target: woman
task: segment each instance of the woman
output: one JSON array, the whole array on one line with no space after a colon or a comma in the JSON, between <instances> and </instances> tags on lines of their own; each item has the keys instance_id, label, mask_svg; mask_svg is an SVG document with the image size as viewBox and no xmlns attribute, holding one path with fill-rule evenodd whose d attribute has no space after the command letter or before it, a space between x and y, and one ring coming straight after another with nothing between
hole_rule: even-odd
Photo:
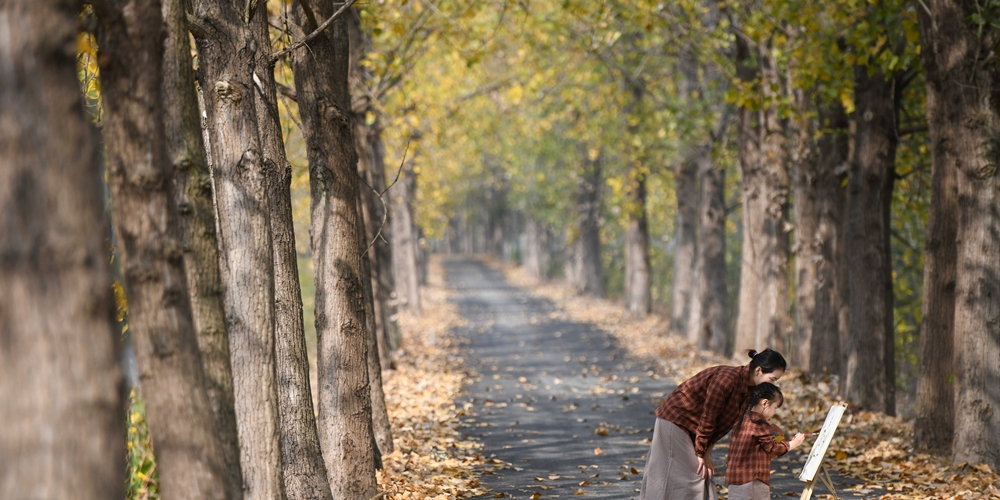
<instances>
[{"instance_id":1,"label":"woman","mask_svg":"<svg viewBox=\"0 0 1000 500\"><path fill-rule=\"evenodd\" d=\"M775 383L784 373L787 363L780 353L766 348L763 352L748 351L751 361L747 366L718 366L703 370L677 387L655 412L657 417L653 437L644 472L640 500L715 500L716 492L711 480L715 470L711 457L712 446L729 432L742 414L751 388L763 382Z\"/></svg>"}]
</instances>

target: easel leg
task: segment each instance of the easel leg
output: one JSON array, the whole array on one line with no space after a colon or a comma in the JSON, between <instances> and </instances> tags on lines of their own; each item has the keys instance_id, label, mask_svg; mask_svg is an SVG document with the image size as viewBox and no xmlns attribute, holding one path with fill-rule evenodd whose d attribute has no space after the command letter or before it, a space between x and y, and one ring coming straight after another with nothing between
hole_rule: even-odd
<instances>
[{"instance_id":1,"label":"easel leg","mask_svg":"<svg viewBox=\"0 0 1000 500\"><path fill-rule=\"evenodd\" d=\"M813 491L816 481L814 478L812 481L807 482L805 487L799 500L810 500L812 496Z\"/></svg>"},{"instance_id":2,"label":"easel leg","mask_svg":"<svg viewBox=\"0 0 1000 500\"><path fill-rule=\"evenodd\" d=\"M835 500L839 500L839 496L837 494L833 484L832 479L829 474L829 473L825 467L821 467L822 476L820 476L822 480L827 487L834 496Z\"/></svg>"}]
</instances>

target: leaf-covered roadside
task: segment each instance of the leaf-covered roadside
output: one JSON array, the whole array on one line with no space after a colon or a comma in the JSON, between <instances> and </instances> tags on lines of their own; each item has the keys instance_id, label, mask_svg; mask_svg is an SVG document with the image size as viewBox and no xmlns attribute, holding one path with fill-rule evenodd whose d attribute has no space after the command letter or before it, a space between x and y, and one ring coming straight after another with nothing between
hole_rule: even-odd
<instances>
[{"instance_id":1,"label":"leaf-covered roadside","mask_svg":"<svg viewBox=\"0 0 1000 500\"><path fill-rule=\"evenodd\" d=\"M967 499L1000 498L1000 476L987 465L952 464L950 460L914 450L912 422L867 411L857 411L849 407L823 464L863 483L854 489L868 497L887 499ZM610 301L578 296L567 286L556 283L539 284L527 276L523 269L502 265L509 281L553 301L567 320L594 324L614 335L631 355L657 362L679 382L710 366L739 363L708 351L698 351L684 339L667 336L668 320L654 314L642 319L628 319L623 306ZM830 406L841 399L837 392L836 380L818 379L797 371L789 371L779 383L787 401L773 421L788 433L817 431L822 425Z\"/></svg>"},{"instance_id":2,"label":"leaf-covered roadside","mask_svg":"<svg viewBox=\"0 0 1000 500\"><path fill-rule=\"evenodd\" d=\"M383 457L384 469L377 473L379 488L389 500L402 499L441 500L476 496L486 492L480 486L478 469L487 461L478 451L481 445L463 437L458 428L465 411L453 403L469 376L463 372L455 340L447 335L451 329L461 324L461 320L442 283L443 271L437 258L429 261L428 284L422 291L424 314L419 317L402 313L399 320L403 337L403 350L397 358L397 370L384 372L383 380L396 451Z\"/></svg>"}]
</instances>

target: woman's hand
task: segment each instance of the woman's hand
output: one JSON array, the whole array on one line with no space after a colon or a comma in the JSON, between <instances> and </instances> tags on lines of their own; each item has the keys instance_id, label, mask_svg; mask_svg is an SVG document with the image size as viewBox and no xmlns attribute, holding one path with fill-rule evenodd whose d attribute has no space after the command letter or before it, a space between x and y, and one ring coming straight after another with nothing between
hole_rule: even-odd
<instances>
[{"instance_id":1,"label":"woman's hand","mask_svg":"<svg viewBox=\"0 0 1000 500\"><path fill-rule=\"evenodd\" d=\"M705 457L698 457L698 461L699 465L697 472L700 476L707 480L713 477L715 468L710 455L706 453Z\"/></svg>"},{"instance_id":2,"label":"woman's hand","mask_svg":"<svg viewBox=\"0 0 1000 500\"><path fill-rule=\"evenodd\" d=\"M803 433L797 433L789 443L789 450L796 448L804 442L805 436Z\"/></svg>"}]
</instances>

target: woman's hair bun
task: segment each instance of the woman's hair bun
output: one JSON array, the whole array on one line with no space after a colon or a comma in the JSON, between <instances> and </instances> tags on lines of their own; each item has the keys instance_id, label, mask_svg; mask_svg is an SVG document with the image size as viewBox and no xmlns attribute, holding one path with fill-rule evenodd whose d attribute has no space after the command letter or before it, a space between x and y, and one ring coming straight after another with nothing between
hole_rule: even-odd
<instances>
[{"instance_id":1,"label":"woman's hair bun","mask_svg":"<svg viewBox=\"0 0 1000 500\"><path fill-rule=\"evenodd\" d=\"M759 354L758 351L751 349L747 351L748 356L752 359Z\"/></svg>"}]
</instances>

